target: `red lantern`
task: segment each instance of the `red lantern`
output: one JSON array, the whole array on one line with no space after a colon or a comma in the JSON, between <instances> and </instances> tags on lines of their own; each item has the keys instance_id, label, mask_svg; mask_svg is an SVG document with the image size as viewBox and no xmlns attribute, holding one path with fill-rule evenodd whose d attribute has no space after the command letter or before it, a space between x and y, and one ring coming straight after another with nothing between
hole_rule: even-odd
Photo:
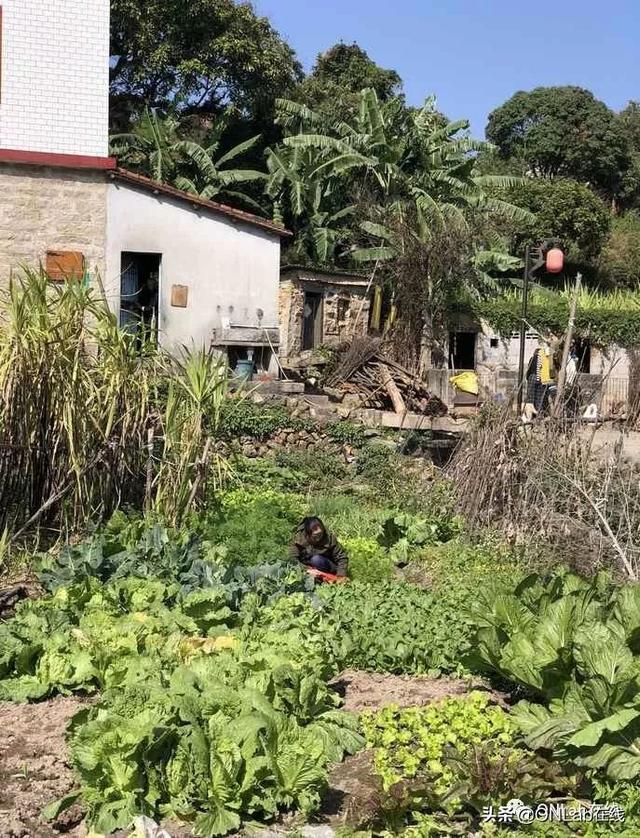
<instances>
[{"instance_id":1,"label":"red lantern","mask_svg":"<svg viewBox=\"0 0 640 838\"><path fill-rule=\"evenodd\" d=\"M553 248L548 250L546 256L546 272L553 274L558 274L563 270L564 262L564 254L559 248Z\"/></svg>"}]
</instances>

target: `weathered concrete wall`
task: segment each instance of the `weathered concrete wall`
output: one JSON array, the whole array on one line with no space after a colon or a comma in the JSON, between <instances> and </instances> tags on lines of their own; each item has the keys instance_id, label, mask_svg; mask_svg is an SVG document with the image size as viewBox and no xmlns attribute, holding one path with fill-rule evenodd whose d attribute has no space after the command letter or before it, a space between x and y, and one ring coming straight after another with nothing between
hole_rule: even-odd
<instances>
[{"instance_id":1,"label":"weathered concrete wall","mask_svg":"<svg viewBox=\"0 0 640 838\"><path fill-rule=\"evenodd\" d=\"M276 234L202 210L161 194L157 195L126 185L115 183L108 186L109 223L106 289L113 310L119 312L121 259L122 252L154 253L161 255L159 299L159 331L161 344L172 351L183 347L210 347L214 331L231 326L251 326L257 329L277 328L280 255L280 239ZM171 296L173 284L188 287L187 307L172 306Z\"/></svg>"},{"instance_id":2,"label":"weathered concrete wall","mask_svg":"<svg viewBox=\"0 0 640 838\"><path fill-rule=\"evenodd\" d=\"M353 337L367 335L371 302L364 287L356 286L337 281L303 279L293 278L281 278L279 297L279 312L281 336L281 348L283 357L292 357L302 352L303 315L305 292L322 293L323 297L322 324L322 344L326 346L335 346Z\"/></svg>"},{"instance_id":3,"label":"weathered concrete wall","mask_svg":"<svg viewBox=\"0 0 640 838\"><path fill-rule=\"evenodd\" d=\"M6 286L11 270L25 264L35 267L44 262L47 250L81 251L84 255L87 269L95 278L96 271L104 278L107 219L107 186L103 173L20 165L0 164L0 286Z\"/></svg>"}]
</instances>

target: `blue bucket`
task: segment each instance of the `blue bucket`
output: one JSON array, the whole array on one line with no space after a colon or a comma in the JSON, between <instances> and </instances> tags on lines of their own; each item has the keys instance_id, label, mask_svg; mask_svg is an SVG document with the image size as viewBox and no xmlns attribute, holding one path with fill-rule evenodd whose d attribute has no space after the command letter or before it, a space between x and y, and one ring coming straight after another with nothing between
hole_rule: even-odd
<instances>
[{"instance_id":1,"label":"blue bucket","mask_svg":"<svg viewBox=\"0 0 640 838\"><path fill-rule=\"evenodd\" d=\"M251 380L253 373L253 360L241 359L237 361L234 373L236 377L246 380Z\"/></svg>"}]
</instances>

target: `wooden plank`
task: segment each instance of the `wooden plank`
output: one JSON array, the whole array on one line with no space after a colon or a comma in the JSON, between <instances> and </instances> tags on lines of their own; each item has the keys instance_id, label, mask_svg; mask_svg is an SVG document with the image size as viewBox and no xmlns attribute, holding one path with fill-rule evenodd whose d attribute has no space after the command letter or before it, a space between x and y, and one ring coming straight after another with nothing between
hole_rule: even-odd
<instances>
[{"instance_id":1,"label":"wooden plank","mask_svg":"<svg viewBox=\"0 0 640 838\"><path fill-rule=\"evenodd\" d=\"M186 308L188 303L188 286L180 285L172 285L171 290L171 306L176 307Z\"/></svg>"},{"instance_id":2,"label":"wooden plank","mask_svg":"<svg viewBox=\"0 0 640 838\"><path fill-rule=\"evenodd\" d=\"M55 282L62 282L73 279L79 280L83 279L85 271L85 262L83 253L74 251L55 251L51 250L46 252L46 259L45 270L48 277Z\"/></svg>"},{"instance_id":3,"label":"wooden plank","mask_svg":"<svg viewBox=\"0 0 640 838\"><path fill-rule=\"evenodd\" d=\"M403 398L389 371L388 367L384 364L378 364L382 382L397 414L406 413L407 411Z\"/></svg>"}]
</instances>

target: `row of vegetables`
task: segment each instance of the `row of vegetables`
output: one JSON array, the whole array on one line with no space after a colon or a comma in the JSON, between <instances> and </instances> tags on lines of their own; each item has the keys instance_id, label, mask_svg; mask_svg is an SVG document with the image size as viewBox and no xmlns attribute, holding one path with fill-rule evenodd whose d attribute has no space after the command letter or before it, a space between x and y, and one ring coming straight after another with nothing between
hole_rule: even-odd
<instances>
[{"instance_id":1,"label":"row of vegetables","mask_svg":"<svg viewBox=\"0 0 640 838\"><path fill-rule=\"evenodd\" d=\"M126 533L109 530L43 561L39 574L48 595L20 605L14 618L0 625L0 700L35 701L58 693L88 695L87 705L70 723L69 744L90 826L104 833L129 825L138 814L189 821L200 836L221 835L238 828L245 819L271 821L280 812L293 809L309 816L320 808L330 765L366 746L374 751L373 767L381 786L375 819L379 827L416 835L467 834L479 825L482 808L514 797L535 801L550 798L585 800L623 798L631 818L640 766L640 587L616 587L603 575L589 582L561 570L546 578L520 575L515 581L479 586L477 577L458 572L433 591L390 580L314 589L311 579L282 563L253 566L235 565L215 545L191 535L177 536L157 524ZM480 673L499 680L515 701L509 710L489 702L489 692L476 692L423 708L387 708L357 716L344 712L328 681L346 666L403 674ZM75 794L49 807L50 818L77 799Z\"/></svg>"}]
</instances>

